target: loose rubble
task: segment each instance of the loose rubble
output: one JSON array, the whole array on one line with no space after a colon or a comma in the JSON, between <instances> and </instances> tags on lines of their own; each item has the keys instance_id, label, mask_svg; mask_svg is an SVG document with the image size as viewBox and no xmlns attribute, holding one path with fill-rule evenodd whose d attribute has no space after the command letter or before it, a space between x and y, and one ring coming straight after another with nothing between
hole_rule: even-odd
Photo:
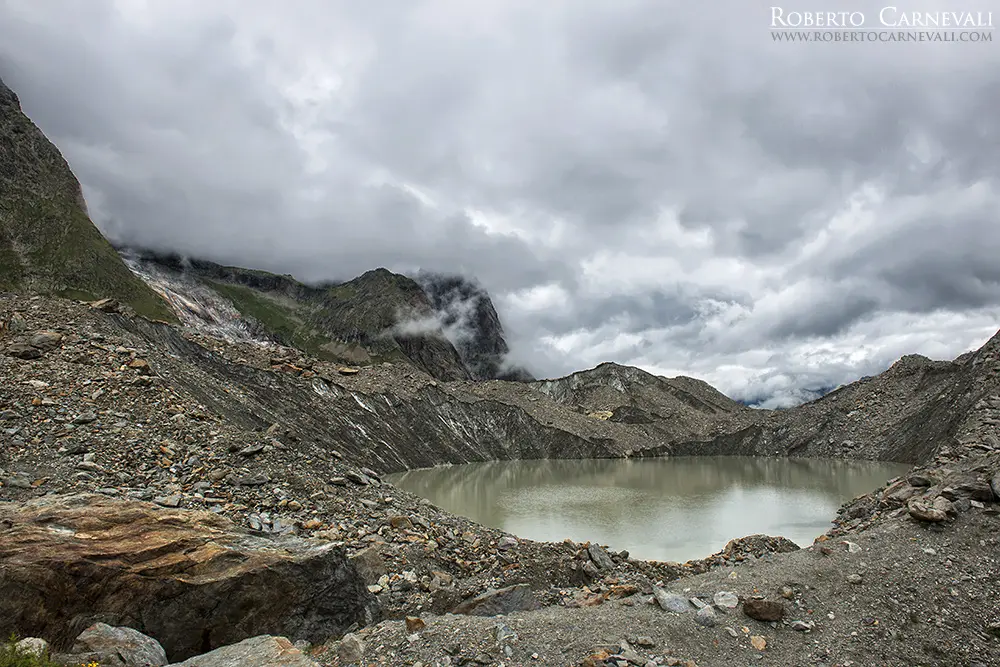
<instances>
[{"instance_id":1,"label":"loose rubble","mask_svg":"<svg viewBox=\"0 0 1000 667\"><path fill-rule=\"evenodd\" d=\"M496 384L435 383L403 366L360 367L347 375L291 353L244 342L212 340L195 332L169 333L110 310L60 300L1 295L0 310L8 324L0 348L0 571L27 572L29 537L70 546L92 530L64 506L73 497L79 508L141 508L141 516L192 517L245 545L295 543L294 549L341 549L357 579L357 599L371 594L381 616L344 623L326 635L263 626L208 642L194 635L188 645L162 628L98 618L100 609L80 609L78 623L133 627L163 645L167 659L214 667L237 655L279 656L292 665L459 665L464 664L619 665L849 664L995 664L1000 662L1000 638L990 611L1000 597L1000 439L1000 340L946 367L913 360L825 400L825 418L859 409L829 407L863 391L876 392L890 408L912 387L949 378L941 407L920 410L946 410L950 434L914 444L918 465L908 474L843 505L831 530L806 549L774 535L734 539L718 554L685 564L643 562L593 543L538 543L477 525L385 483L381 475L390 470L343 432L340 446L313 438L310 413L278 420L238 380L319 396L342 395L333 406L396 402L396 410L425 391L444 403L500 391ZM37 626L56 652L70 650L85 627L40 623L20 614L16 623ZM0 631L34 633L31 627L13 627L17 608L0 615ZM618 427L613 413L607 420L578 415L599 429ZM812 419L814 407L768 420ZM840 449L847 457L861 457L878 444ZM269 363L276 358L293 359L295 374ZM865 420L867 433L879 433L877 415ZM532 387L518 387L519 401L530 403ZM45 511L61 518L43 530Z\"/></svg>"}]
</instances>

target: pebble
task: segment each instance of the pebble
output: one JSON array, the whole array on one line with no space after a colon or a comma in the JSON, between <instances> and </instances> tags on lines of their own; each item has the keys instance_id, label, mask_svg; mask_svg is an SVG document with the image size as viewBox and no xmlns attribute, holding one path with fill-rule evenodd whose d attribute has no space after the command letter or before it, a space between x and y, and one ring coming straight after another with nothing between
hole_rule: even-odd
<instances>
[{"instance_id":1,"label":"pebble","mask_svg":"<svg viewBox=\"0 0 1000 667\"><path fill-rule=\"evenodd\" d=\"M713 608L709 606L705 606L698 611L695 618L695 622L699 625L706 627L714 627L717 623L717 615Z\"/></svg>"},{"instance_id":2,"label":"pebble","mask_svg":"<svg viewBox=\"0 0 1000 667\"><path fill-rule=\"evenodd\" d=\"M735 593L727 591L720 591L715 594L713 598L715 605L719 607L732 609L738 607L738 598Z\"/></svg>"},{"instance_id":3,"label":"pebble","mask_svg":"<svg viewBox=\"0 0 1000 667\"><path fill-rule=\"evenodd\" d=\"M846 579L848 583L856 585L861 584L863 580L862 576L859 574L853 573L848 575Z\"/></svg>"}]
</instances>

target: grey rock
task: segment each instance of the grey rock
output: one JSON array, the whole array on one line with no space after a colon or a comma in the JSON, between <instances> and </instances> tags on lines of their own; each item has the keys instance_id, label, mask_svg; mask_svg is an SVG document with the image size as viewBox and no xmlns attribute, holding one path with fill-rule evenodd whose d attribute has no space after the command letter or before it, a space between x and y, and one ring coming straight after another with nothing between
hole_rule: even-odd
<instances>
[{"instance_id":1,"label":"grey rock","mask_svg":"<svg viewBox=\"0 0 1000 667\"><path fill-rule=\"evenodd\" d=\"M689 612L692 608L688 600L683 596L671 593L668 593L658 586L653 586L653 593L656 601L663 610L678 613L684 613Z\"/></svg>"},{"instance_id":2,"label":"grey rock","mask_svg":"<svg viewBox=\"0 0 1000 667\"><path fill-rule=\"evenodd\" d=\"M858 585L862 583L863 579L862 575L855 573L851 573L846 578L847 582L854 585Z\"/></svg>"},{"instance_id":3,"label":"grey rock","mask_svg":"<svg viewBox=\"0 0 1000 667\"><path fill-rule=\"evenodd\" d=\"M222 647L208 653L194 657L180 663L175 663L170 667L316 667L317 663L306 656L286 638L266 635L247 639L236 644Z\"/></svg>"},{"instance_id":4,"label":"grey rock","mask_svg":"<svg viewBox=\"0 0 1000 667\"><path fill-rule=\"evenodd\" d=\"M635 651L625 639L620 642L620 647L616 657L632 665L644 666L646 663L646 659L640 656L636 650Z\"/></svg>"},{"instance_id":5,"label":"grey rock","mask_svg":"<svg viewBox=\"0 0 1000 667\"><path fill-rule=\"evenodd\" d=\"M45 655L49 650L49 644L43 639L35 637L30 637L19 640L15 645L15 650L24 655L41 656Z\"/></svg>"},{"instance_id":6,"label":"grey rock","mask_svg":"<svg viewBox=\"0 0 1000 667\"><path fill-rule=\"evenodd\" d=\"M35 347L24 343L14 343L7 348L7 355L24 360L32 360L41 358L43 355L42 351Z\"/></svg>"},{"instance_id":7,"label":"grey rock","mask_svg":"<svg viewBox=\"0 0 1000 667\"><path fill-rule=\"evenodd\" d=\"M376 547L369 547L355 554L350 560L355 566L358 572L367 585L372 585L377 584L381 576L388 574L388 568L383 558Z\"/></svg>"},{"instance_id":8,"label":"grey rock","mask_svg":"<svg viewBox=\"0 0 1000 667\"><path fill-rule=\"evenodd\" d=\"M814 622L808 622L800 620L796 620L791 623L790 626L792 630L803 632L808 632L812 630L814 626Z\"/></svg>"},{"instance_id":9,"label":"grey rock","mask_svg":"<svg viewBox=\"0 0 1000 667\"><path fill-rule=\"evenodd\" d=\"M993 476L990 481L990 485L993 492L996 500L1000 501L1000 470L998 470Z\"/></svg>"},{"instance_id":10,"label":"grey rock","mask_svg":"<svg viewBox=\"0 0 1000 667\"><path fill-rule=\"evenodd\" d=\"M717 617L716 613L712 607L707 606L700 609L695 616L695 623L704 627L714 627L717 623Z\"/></svg>"},{"instance_id":11,"label":"grey rock","mask_svg":"<svg viewBox=\"0 0 1000 667\"><path fill-rule=\"evenodd\" d=\"M605 572L610 572L614 570L614 563L605 550L599 545L593 542L588 548L588 553L590 558L598 568Z\"/></svg>"},{"instance_id":12,"label":"grey rock","mask_svg":"<svg viewBox=\"0 0 1000 667\"><path fill-rule=\"evenodd\" d=\"M347 472L344 476L348 480L358 485L364 486L368 486L372 484L372 480L365 475L360 473L351 472Z\"/></svg>"},{"instance_id":13,"label":"grey rock","mask_svg":"<svg viewBox=\"0 0 1000 667\"><path fill-rule=\"evenodd\" d=\"M264 450L264 445L259 444L257 445L252 445L244 448L239 451L240 456L248 457L256 455Z\"/></svg>"},{"instance_id":14,"label":"grey rock","mask_svg":"<svg viewBox=\"0 0 1000 667\"><path fill-rule=\"evenodd\" d=\"M505 536L499 540L498 547L499 549L504 550L516 547L518 544L517 538L510 536Z\"/></svg>"},{"instance_id":15,"label":"grey rock","mask_svg":"<svg viewBox=\"0 0 1000 667\"><path fill-rule=\"evenodd\" d=\"M156 640L128 627L115 627L99 622L87 628L76 639L71 652L75 654L84 654L100 656L95 660L105 667L161 667L167 664L167 657L163 648Z\"/></svg>"},{"instance_id":16,"label":"grey rock","mask_svg":"<svg viewBox=\"0 0 1000 667\"><path fill-rule=\"evenodd\" d=\"M98 417L96 413L91 411L89 412L81 413L72 420L72 423L78 425L83 425L95 422Z\"/></svg>"},{"instance_id":17,"label":"grey rock","mask_svg":"<svg viewBox=\"0 0 1000 667\"><path fill-rule=\"evenodd\" d=\"M907 482L914 487L929 487L933 485L935 481L929 476L921 473L918 473L911 475L907 478Z\"/></svg>"},{"instance_id":18,"label":"grey rock","mask_svg":"<svg viewBox=\"0 0 1000 667\"><path fill-rule=\"evenodd\" d=\"M43 351L47 352L59 347L63 340L63 335L53 331L42 331L34 334L29 340L29 344Z\"/></svg>"},{"instance_id":19,"label":"grey rock","mask_svg":"<svg viewBox=\"0 0 1000 667\"><path fill-rule=\"evenodd\" d=\"M175 508L180 507L182 501L181 496L174 494L176 495L155 497L152 501L156 504L164 507Z\"/></svg>"},{"instance_id":20,"label":"grey rock","mask_svg":"<svg viewBox=\"0 0 1000 667\"><path fill-rule=\"evenodd\" d=\"M728 591L720 591L715 594L713 598L715 605L721 608L735 609L738 605L738 598L736 594Z\"/></svg>"},{"instance_id":21,"label":"grey rock","mask_svg":"<svg viewBox=\"0 0 1000 667\"><path fill-rule=\"evenodd\" d=\"M364 652L364 644L355 634L347 634L341 640L338 647L338 656L341 664L347 665L360 663L363 658Z\"/></svg>"},{"instance_id":22,"label":"grey rock","mask_svg":"<svg viewBox=\"0 0 1000 667\"><path fill-rule=\"evenodd\" d=\"M452 613L476 616L491 616L507 614L516 611L525 611L537 609L539 605L534 596L529 585L524 583L496 590L491 589L475 597L464 601L454 608Z\"/></svg>"}]
</instances>

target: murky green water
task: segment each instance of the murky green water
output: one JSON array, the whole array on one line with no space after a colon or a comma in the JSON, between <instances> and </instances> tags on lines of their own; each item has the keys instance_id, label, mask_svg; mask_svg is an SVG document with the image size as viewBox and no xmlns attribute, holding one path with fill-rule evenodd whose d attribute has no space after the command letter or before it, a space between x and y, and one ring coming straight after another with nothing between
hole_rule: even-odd
<instances>
[{"instance_id":1,"label":"murky green water","mask_svg":"<svg viewBox=\"0 0 1000 667\"><path fill-rule=\"evenodd\" d=\"M732 538L758 533L784 536L805 547L829 528L839 506L853 497L871 491L910 468L903 464L802 459L777 459L726 457L694 457L638 460L552 460L478 463L417 470L390 476L391 482L452 512L529 539L549 541L597 541L642 559L680 561L703 557L720 550Z\"/></svg>"}]
</instances>

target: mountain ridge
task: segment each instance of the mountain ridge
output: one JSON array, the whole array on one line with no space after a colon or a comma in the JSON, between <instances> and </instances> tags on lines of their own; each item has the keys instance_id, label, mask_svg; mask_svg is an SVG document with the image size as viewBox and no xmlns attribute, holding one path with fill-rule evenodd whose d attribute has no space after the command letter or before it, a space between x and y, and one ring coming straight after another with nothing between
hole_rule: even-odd
<instances>
[{"instance_id":1,"label":"mountain ridge","mask_svg":"<svg viewBox=\"0 0 1000 667\"><path fill-rule=\"evenodd\" d=\"M81 186L61 153L23 112L16 94L0 80L0 289L50 293L90 300L113 297L129 305L142 315L154 318L172 318L171 312L156 294L130 272L89 217Z\"/></svg>"}]
</instances>

